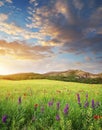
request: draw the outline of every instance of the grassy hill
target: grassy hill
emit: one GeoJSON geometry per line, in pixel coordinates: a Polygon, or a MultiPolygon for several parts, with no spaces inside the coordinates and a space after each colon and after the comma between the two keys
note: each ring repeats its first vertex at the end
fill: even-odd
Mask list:
{"type": "Polygon", "coordinates": [[[45,76],[49,79],[51,79],[56,80],[54,79],[58,80],[67,81],[75,82],[90,83],[102,83],[102,74],[94,74],[80,70],[67,70],[69,71],[58,72],[54,72],[46,73],[45,76]]]}
{"type": "Polygon", "coordinates": [[[58,81],[53,80],[49,80],[43,79],[45,80],[36,79],[38,80],[22,80],[18,81],[4,80],[0,80],[0,120],[0,130],[102,130],[102,119],[98,117],[100,116],[101,118],[102,112],[102,85],[100,84],[88,84],[58,81]],[[57,114],[60,118],[61,119],[56,118],[57,114]],[[5,120],[5,116],[7,117],[5,120]],[[79,100],[80,97],[80,102],[79,100]],[[88,129],[91,128],[93,129],[88,129]]]}
{"type": "Polygon", "coordinates": [[[43,74],[33,73],[24,73],[14,74],[2,76],[0,76],[0,79],[13,80],[20,80],[35,79],[44,79],[57,80],[70,82],[74,82],[89,83],[95,83],[99,84],[97,83],[102,83],[102,73],[98,74],[94,74],[80,70],[67,70],[69,71],[55,72],[51,72],[43,74]]]}
{"type": "Polygon", "coordinates": [[[19,73],[17,74],[13,74],[0,76],[0,79],[13,80],[21,80],[34,79],[42,79],[44,77],[40,74],[34,73],[19,73]]]}

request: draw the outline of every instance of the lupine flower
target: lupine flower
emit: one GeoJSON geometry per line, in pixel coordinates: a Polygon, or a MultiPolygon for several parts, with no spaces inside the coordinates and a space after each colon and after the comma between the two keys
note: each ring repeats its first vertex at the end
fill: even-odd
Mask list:
{"type": "Polygon", "coordinates": [[[63,112],[65,113],[63,114],[68,114],[69,107],[67,103],[66,105],[63,112]]]}
{"type": "Polygon", "coordinates": [[[80,100],[80,96],[81,95],[77,94],[77,100],[79,105],[81,106],[80,100]]]}
{"type": "Polygon", "coordinates": [[[21,97],[18,98],[18,103],[21,104],[22,100],[21,101],[21,97]]]}
{"type": "Polygon", "coordinates": [[[53,101],[49,101],[51,102],[48,102],[48,106],[52,106],[53,105],[53,101]]]}
{"type": "Polygon", "coordinates": [[[58,115],[56,115],[56,120],[59,121],[60,120],[60,116],[58,115]]]}
{"type": "Polygon", "coordinates": [[[87,100],[84,105],[85,109],[86,108],[89,106],[89,102],[87,100]]]}
{"type": "Polygon", "coordinates": [[[93,98],[92,103],[92,108],[95,108],[95,103],[93,98]]]}
{"type": "Polygon", "coordinates": [[[60,102],[57,102],[56,107],[57,105],[57,110],[59,110],[60,106],[60,102]]]}
{"type": "Polygon", "coordinates": [[[7,117],[7,115],[4,115],[2,118],[2,122],[5,123],[6,123],[7,117]]]}

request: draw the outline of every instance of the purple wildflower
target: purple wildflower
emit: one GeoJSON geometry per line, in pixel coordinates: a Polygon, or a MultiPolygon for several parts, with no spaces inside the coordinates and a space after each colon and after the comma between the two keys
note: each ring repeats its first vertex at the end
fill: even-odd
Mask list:
{"type": "Polygon", "coordinates": [[[84,105],[85,109],[86,108],[89,106],[89,102],[87,100],[84,105]]]}
{"type": "Polygon", "coordinates": [[[48,106],[52,106],[53,105],[53,101],[49,101],[51,102],[48,102],[48,106]]]}
{"type": "Polygon", "coordinates": [[[80,104],[80,95],[78,93],[77,96],[78,104],[80,104]]]}
{"type": "Polygon", "coordinates": [[[7,117],[5,114],[2,118],[2,122],[5,123],[6,123],[7,117]]]}
{"type": "Polygon", "coordinates": [[[56,120],[59,121],[60,120],[60,116],[58,115],[56,115],[56,120]]]}
{"type": "Polygon", "coordinates": [[[60,106],[60,102],[57,102],[56,107],[57,105],[57,110],[59,110],[60,106]]]}
{"type": "Polygon", "coordinates": [[[63,114],[68,114],[69,107],[67,103],[66,105],[63,112],[65,113],[63,114]]]}
{"type": "Polygon", "coordinates": [[[95,103],[93,98],[92,103],[92,108],[95,108],[95,103]]]}
{"type": "Polygon", "coordinates": [[[18,103],[21,104],[22,100],[21,102],[21,97],[18,98],[18,103]]]}
{"type": "Polygon", "coordinates": [[[81,95],[77,94],[77,100],[79,105],[81,106],[80,100],[80,96],[81,95]]]}

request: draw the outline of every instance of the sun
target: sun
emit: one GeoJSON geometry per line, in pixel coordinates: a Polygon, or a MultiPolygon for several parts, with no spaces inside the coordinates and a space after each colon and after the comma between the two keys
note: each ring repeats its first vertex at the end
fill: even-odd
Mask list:
{"type": "Polygon", "coordinates": [[[0,65],[0,75],[4,75],[8,74],[8,70],[4,67],[0,65]]]}

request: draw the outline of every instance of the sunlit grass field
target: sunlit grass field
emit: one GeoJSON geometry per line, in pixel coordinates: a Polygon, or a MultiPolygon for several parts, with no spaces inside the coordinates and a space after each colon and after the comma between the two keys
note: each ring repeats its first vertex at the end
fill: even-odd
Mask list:
{"type": "Polygon", "coordinates": [[[102,84],[89,84],[77,83],[67,82],[48,80],[26,80],[18,81],[0,80],[0,130],[102,130],[102,84]]]}

